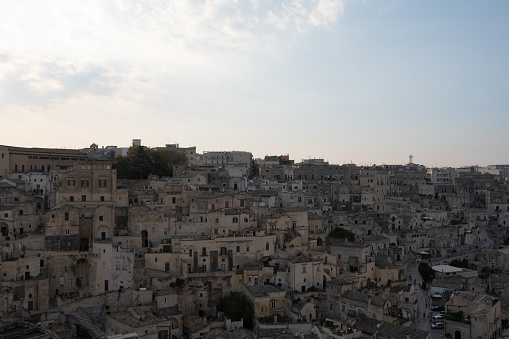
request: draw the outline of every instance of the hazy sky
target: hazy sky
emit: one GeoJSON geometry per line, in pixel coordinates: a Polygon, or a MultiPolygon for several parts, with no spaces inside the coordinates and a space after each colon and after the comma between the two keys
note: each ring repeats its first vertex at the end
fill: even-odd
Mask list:
{"type": "Polygon", "coordinates": [[[147,147],[179,142],[182,147],[197,146],[198,152],[214,150],[249,150],[257,157],[285,154],[298,161],[308,157],[324,158],[333,163],[353,162],[359,164],[406,163],[410,154],[414,154],[414,161],[428,166],[509,163],[509,1],[497,1],[307,0],[285,1],[257,0],[135,1],[131,0],[61,1],[0,1],[0,113],[2,125],[0,144],[23,146],[81,148],[91,144],[129,146],[132,138],[140,138],[147,147]]]}

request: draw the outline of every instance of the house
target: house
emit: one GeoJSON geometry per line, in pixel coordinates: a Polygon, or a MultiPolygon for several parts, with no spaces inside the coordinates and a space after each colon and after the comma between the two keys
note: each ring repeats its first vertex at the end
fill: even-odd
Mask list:
{"type": "Polygon", "coordinates": [[[378,296],[373,296],[365,293],[354,291],[348,291],[339,296],[340,310],[340,319],[346,320],[347,316],[354,317],[365,315],[370,318],[378,320],[383,320],[384,314],[386,314],[390,304],[388,299],[378,296]]]}
{"type": "Polygon", "coordinates": [[[501,302],[489,295],[458,291],[451,296],[450,300],[446,302],[445,307],[446,312],[445,319],[445,333],[450,333],[455,338],[469,339],[486,338],[495,339],[502,333],[501,310],[501,302]]]}
{"type": "Polygon", "coordinates": [[[275,315],[283,315],[285,302],[286,291],[271,285],[261,285],[257,286],[244,286],[244,293],[253,301],[255,312],[255,317],[265,317],[275,315]]]}

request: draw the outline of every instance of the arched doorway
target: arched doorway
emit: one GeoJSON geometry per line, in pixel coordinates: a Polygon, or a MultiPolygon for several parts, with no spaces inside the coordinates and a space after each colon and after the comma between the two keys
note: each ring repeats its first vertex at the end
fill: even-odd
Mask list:
{"type": "Polygon", "coordinates": [[[7,224],[3,222],[1,222],[0,225],[0,230],[1,234],[3,237],[7,237],[9,233],[8,231],[9,229],[7,224]]]}
{"type": "Polygon", "coordinates": [[[321,238],[317,238],[317,246],[322,246],[323,242],[321,238]]]}
{"type": "Polygon", "coordinates": [[[455,333],[455,339],[461,339],[461,332],[458,330],[456,330],[455,333]]]}
{"type": "Polygon", "coordinates": [[[110,234],[109,229],[108,227],[103,225],[104,226],[100,226],[97,231],[99,238],[100,241],[110,241],[110,234]]]}
{"type": "Polygon", "coordinates": [[[179,332],[180,328],[179,321],[175,318],[170,318],[171,324],[171,330],[172,334],[171,338],[173,339],[177,339],[177,336],[174,334],[177,334],[179,332]]]}
{"type": "Polygon", "coordinates": [[[76,285],[79,287],[85,287],[89,285],[89,265],[88,260],[84,258],[80,258],[76,263],[76,285]]]}
{"type": "Polygon", "coordinates": [[[81,238],[80,241],[80,251],[85,251],[85,252],[89,250],[89,240],[86,238],[81,238]]]}
{"type": "Polygon", "coordinates": [[[142,247],[148,247],[148,231],[145,230],[141,232],[142,238],[142,247]]]}

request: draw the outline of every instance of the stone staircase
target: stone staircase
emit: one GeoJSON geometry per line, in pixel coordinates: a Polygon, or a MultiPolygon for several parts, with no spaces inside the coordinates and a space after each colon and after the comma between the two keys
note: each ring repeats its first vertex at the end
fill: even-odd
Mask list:
{"type": "Polygon", "coordinates": [[[78,310],[69,313],[69,315],[74,317],[80,325],[82,325],[89,333],[94,339],[99,339],[104,337],[105,338],[106,337],[106,333],[99,328],[89,317],[81,308],[78,308],[78,310]]]}

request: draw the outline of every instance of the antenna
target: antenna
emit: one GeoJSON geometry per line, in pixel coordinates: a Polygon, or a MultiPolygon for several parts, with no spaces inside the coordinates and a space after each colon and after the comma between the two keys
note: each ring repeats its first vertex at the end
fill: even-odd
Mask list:
{"type": "Polygon", "coordinates": [[[409,164],[413,164],[413,155],[409,155],[409,164]]]}

